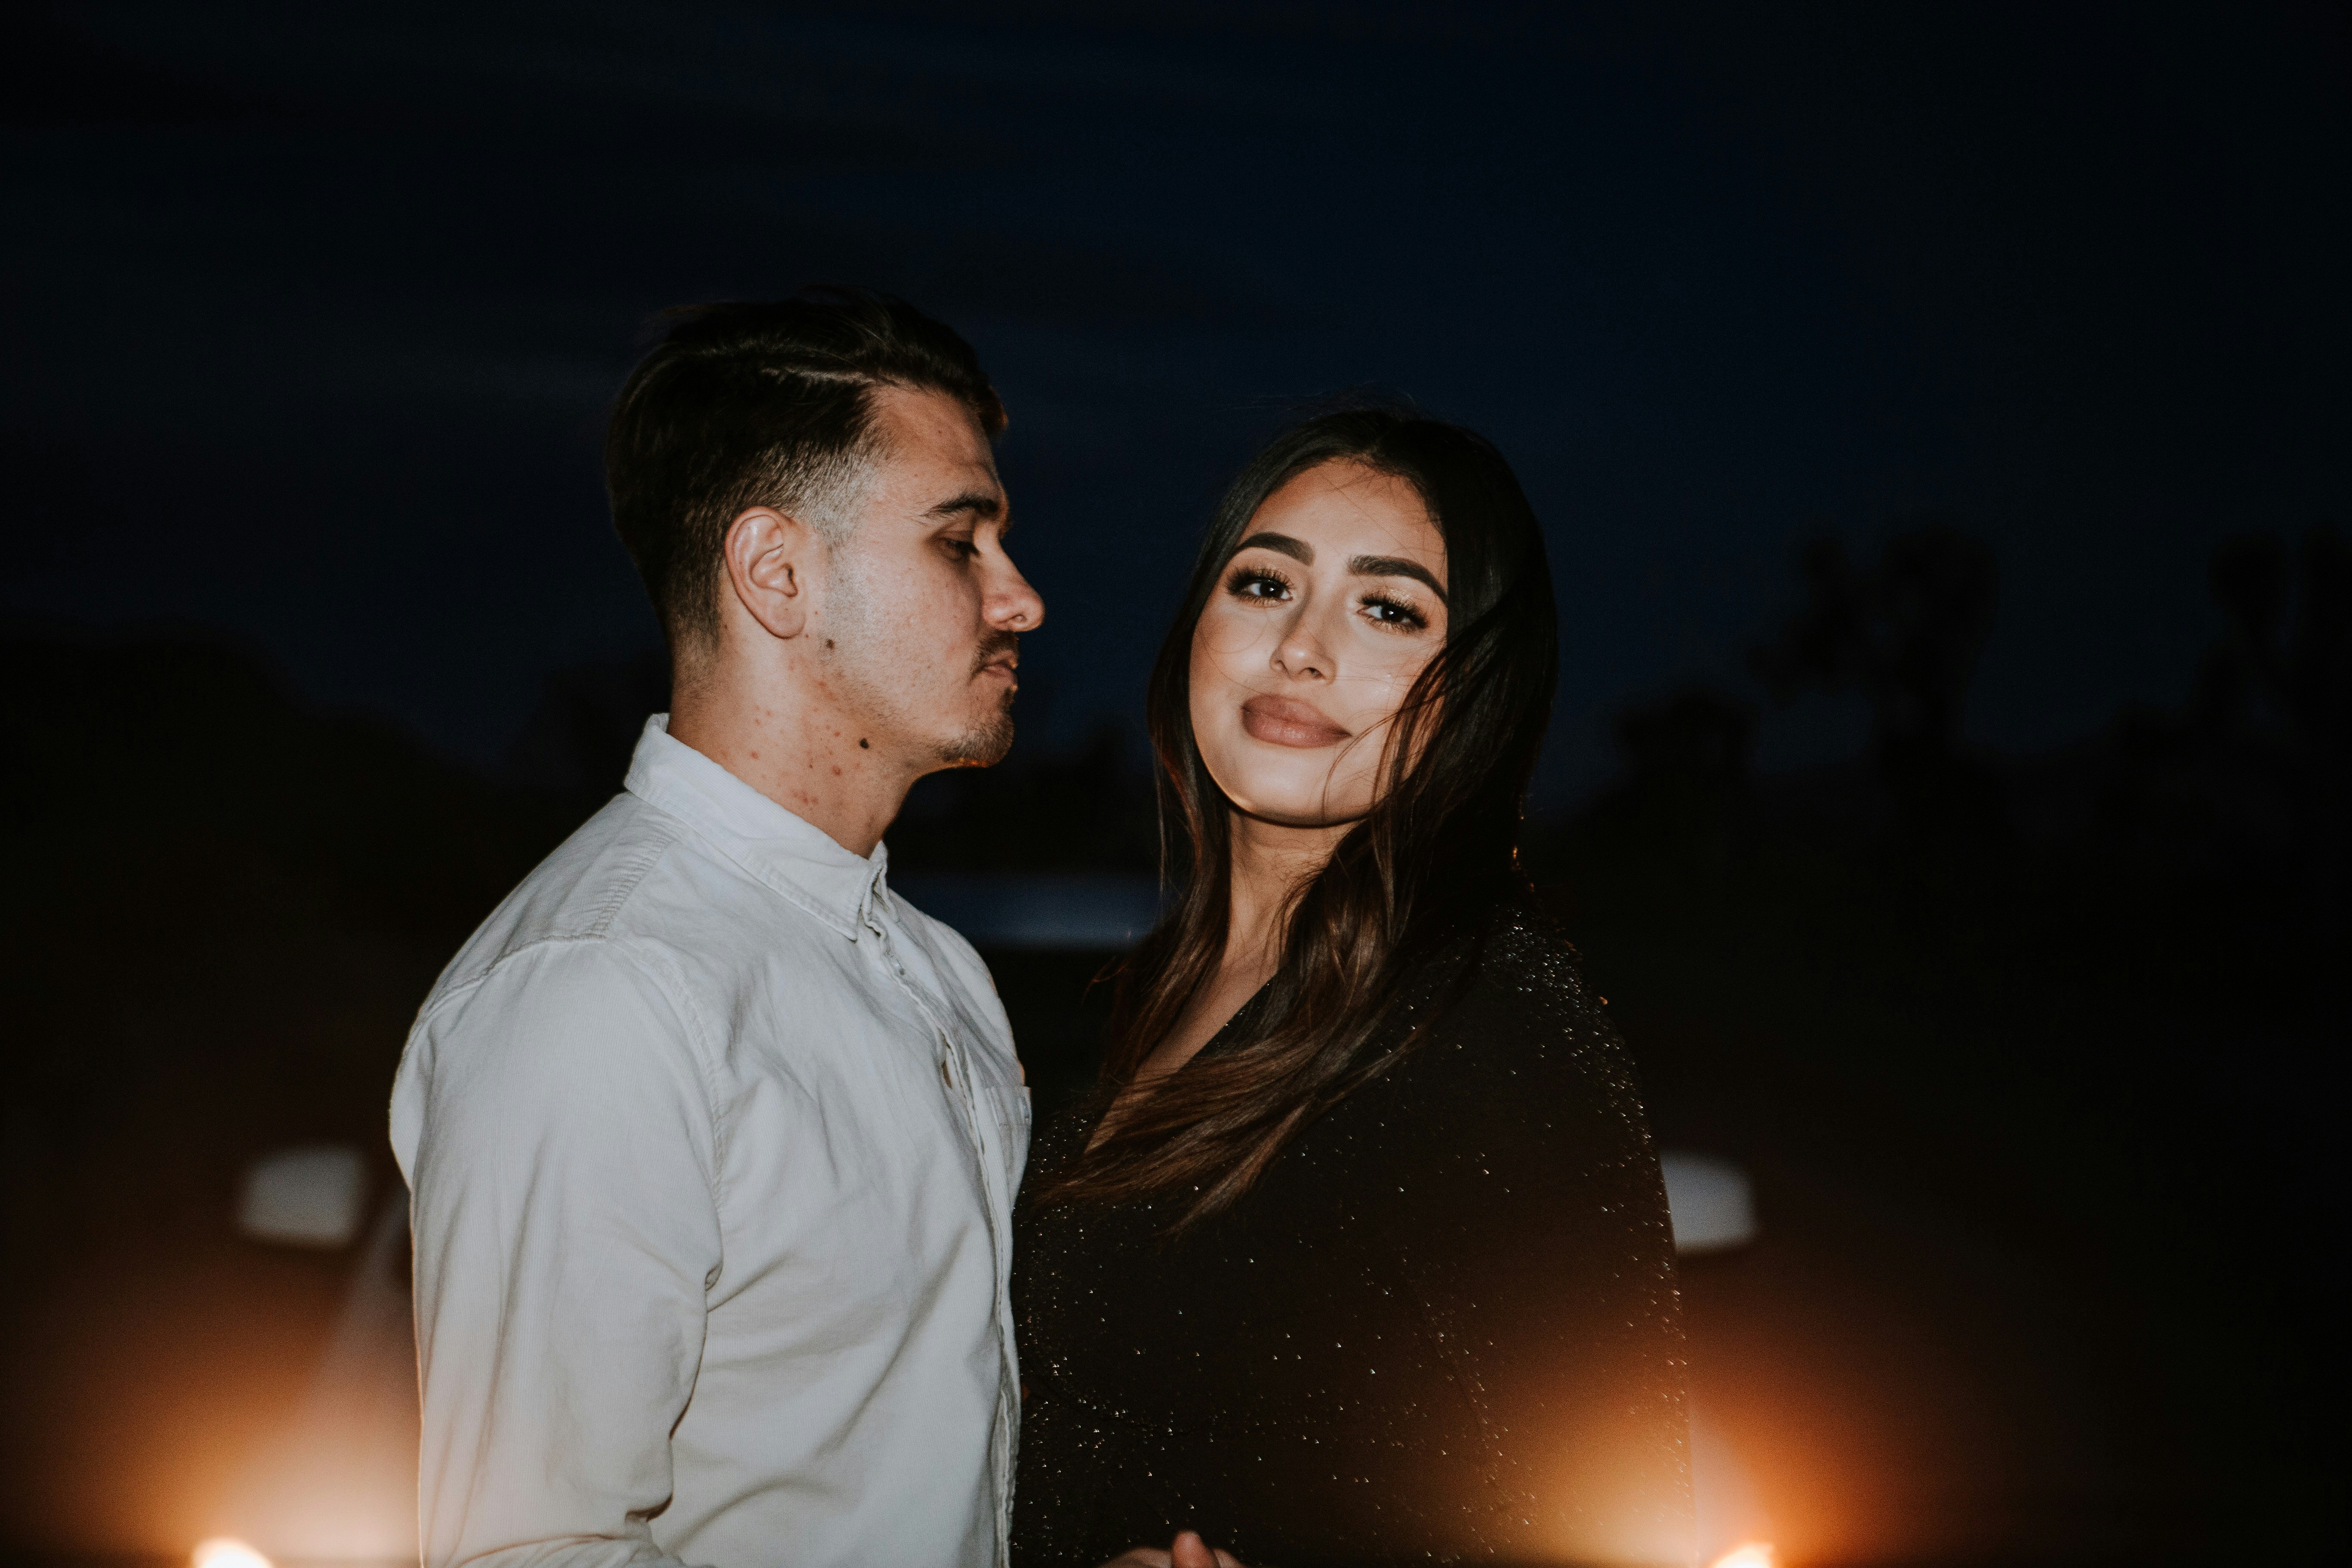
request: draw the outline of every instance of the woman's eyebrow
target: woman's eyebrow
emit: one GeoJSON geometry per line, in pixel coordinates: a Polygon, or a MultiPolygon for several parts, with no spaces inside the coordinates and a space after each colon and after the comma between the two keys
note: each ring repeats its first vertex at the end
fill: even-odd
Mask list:
{"type": "Polygon", "coordinates": [[[1430,572],[1420,564],[1401,558],[1359,555],[1350,559],[1349,569],[1353,574],[1381,576],[1402,576],[1420,581],[1437,595],[1441,603],[1447,603],[1445,591],[1430,572]]]}
{"type": "Polygon", "coordinates": [[[1286,555],[1305,564],[1312,565],[1315,552],[1311,545],[1292,536],[1263,531],[1248,536],[1234,547],[1234,553],[1252,548],[1264,548],[1286,555]]]}

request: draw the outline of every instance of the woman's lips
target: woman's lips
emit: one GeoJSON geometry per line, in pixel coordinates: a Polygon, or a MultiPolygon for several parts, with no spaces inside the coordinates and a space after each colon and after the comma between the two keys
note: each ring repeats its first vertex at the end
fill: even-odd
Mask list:
{"type": "Polygon", "coordinates": [[[1349,731],[1335,724],[1312,705],[1279,697],[1258,696],[1248,700],[1242,706],[1243,727],[1251,737],[1265,742],[1298,748],[1318,748],[1332,745],[1348,739],[1349,731]]]}

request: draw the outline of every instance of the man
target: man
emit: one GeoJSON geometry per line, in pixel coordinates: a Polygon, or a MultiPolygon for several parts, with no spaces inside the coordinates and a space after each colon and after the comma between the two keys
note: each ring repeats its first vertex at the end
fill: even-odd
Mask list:
{"type": "Polygon", "coordinates": [[[648,721],[625,790],[510,894],[442,975],[412,1031],[393,1095],[393,1142],[413,1194],[423,1406],[422,1530],[426,1565],[994,1565],[1003,1560],[1018,1397],[1006,1293],[1010,1205],[1024,1161],[1030,1111],[1003,1008],[971,947],[888,893],[881,837],[918,776],[1000,760],[1010,745],[1019,636],[1043,623],[1043,604],[1004,552],[1009,509],[989,444],[1005,416],[971,348],[949,329],[890,297],[816,289],[787,301],[682,310],[621,393],[606,448],[614,518],[660,615],[674,664],[673,712],[648,721]]]}

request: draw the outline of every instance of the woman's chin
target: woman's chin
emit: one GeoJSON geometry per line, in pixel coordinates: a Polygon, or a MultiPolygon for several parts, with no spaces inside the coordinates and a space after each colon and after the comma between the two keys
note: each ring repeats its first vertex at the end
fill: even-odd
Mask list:
{"type": "Polygon", "coordinates": [[[1284,799],[1278,796],[1255,796],[1245,798],[1228,795],[1239,815],[1269,826],[1304,830],[1327,829],[1344,826],[1362,818],[1365,809],[1339,809],[1316,803],[1284,799]]]}
{"type": "Polygon", "coordinates": [[[1353,822],[1366,814],[1370,805],[1370,781],[1353,777],[1334,780],[1333,756],[1327,751],[1312,752],[1268,746],[1227,744],[1202,748],[1210,774],[1227,801],[1244,816],[1272,826],[1306,829],[1331,827],[1353,822]]]}

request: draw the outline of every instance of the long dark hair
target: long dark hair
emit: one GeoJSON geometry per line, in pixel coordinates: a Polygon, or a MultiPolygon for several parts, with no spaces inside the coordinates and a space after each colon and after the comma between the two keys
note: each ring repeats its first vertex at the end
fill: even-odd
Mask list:
{"type": "Polygon", "coordinates": [[[1410,689],[1385,740],[1377,802],[1286,906],[1280,960],[1247,1046],[1195,1060],[1119,1107],[1096,1144],[1048,1179],[1042,1201],[1112,1200],[1191,1189],[1180,1229],[1231,1205],[1310,1119],[1395,1061],[1413,1038],[1376,1045],[1379,1026],[1409,974],[1455,933],[1477,929],[1494,905],[1525,887],[1517,861],[1517,829],[1557,680],[1557,617],[1541,529],[1511,468],[1493,445],[1472,431],[1391,406],[1327,412],[1280,435],[1239,474],[1219,504],[1150,679],[1148,721],[1158,761],[1163,855],[1182,889],[1177,904],[1119,971],[1097,1110],[1106,1113],[1219,963],[1226,942],[1230,904],[1230,804],[1206,770],[1190,719],[1190,665],[1195,626],[1259,507],[1290,479],[1328,462],[1356,463],[1411,484],[1445,542],[1449,614],[1445,642],[1410,689]]]}

